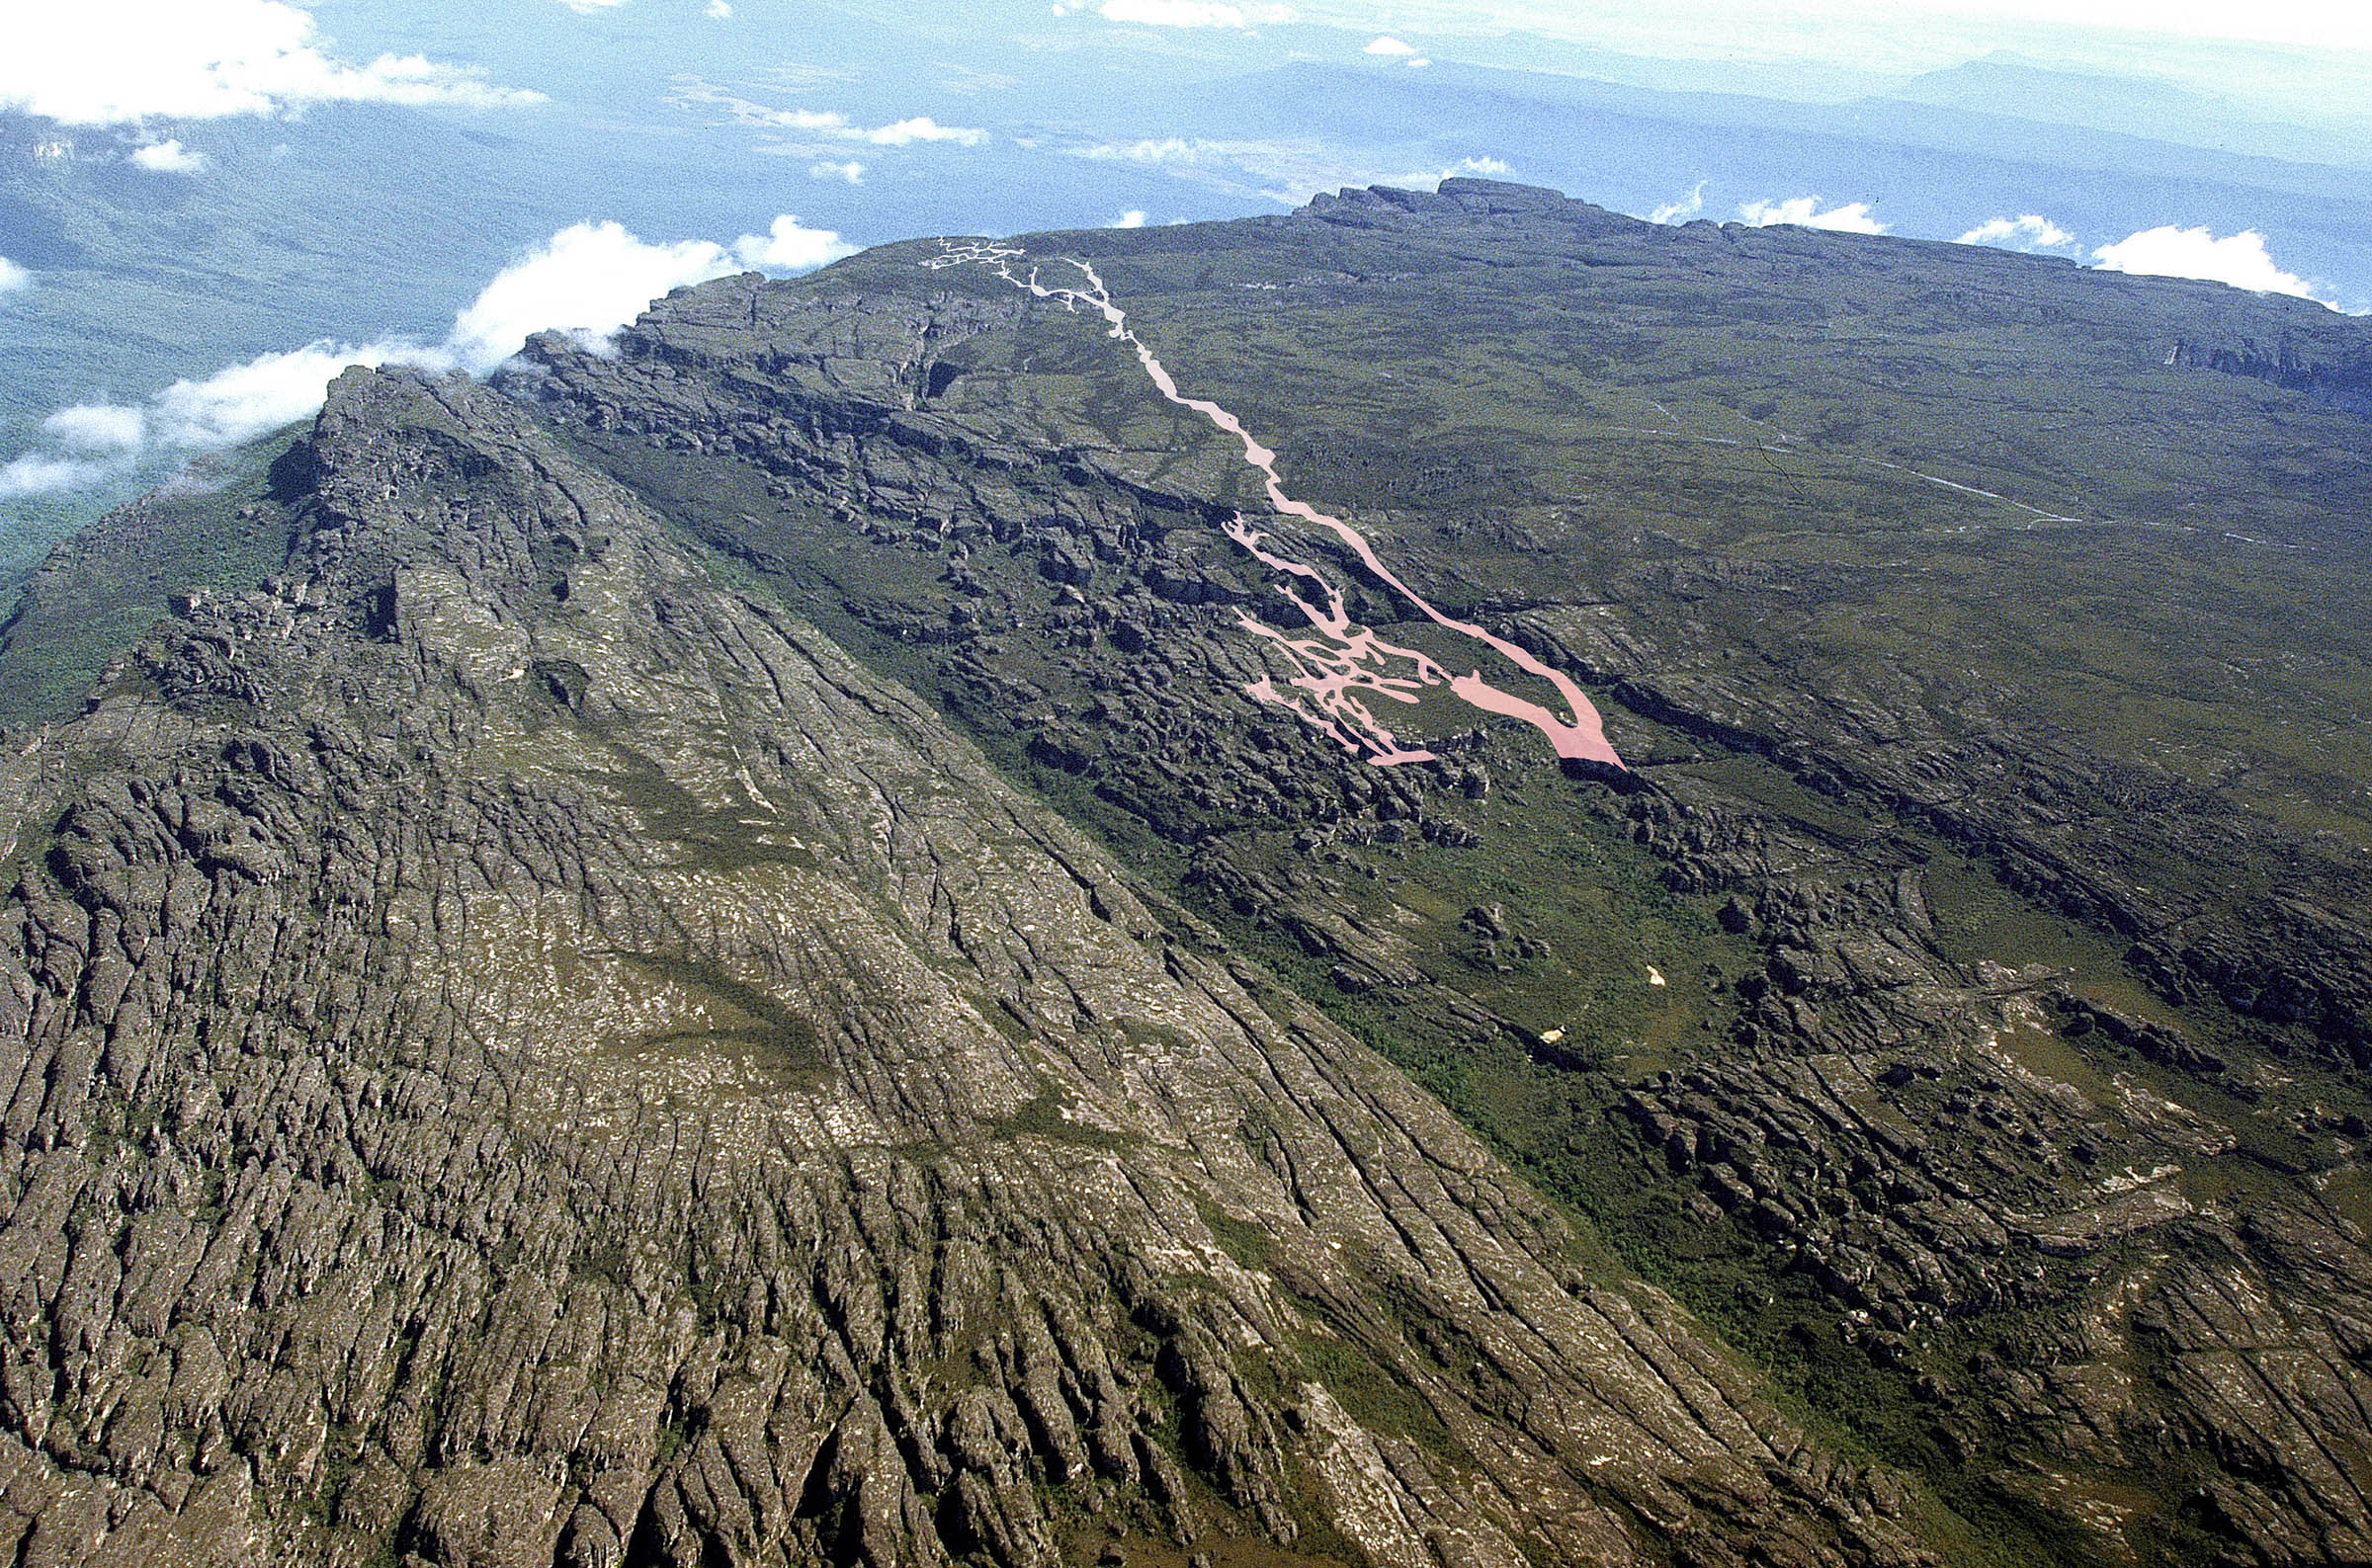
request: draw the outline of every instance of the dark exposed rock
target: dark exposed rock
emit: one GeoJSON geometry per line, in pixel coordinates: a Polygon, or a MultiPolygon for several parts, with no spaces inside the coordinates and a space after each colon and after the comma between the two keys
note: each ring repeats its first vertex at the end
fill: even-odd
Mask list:
{"type": "MultiPolygon", "coordinates": [[[[1435,762],[1379,771],[1244,695],[1273,665],[1238,617],[1294,619],[1215,525],[1247,499],[1231,460],[1167,421],[1155,450],[1015,367],[1110,349],[1091,323],[920,271],[923,246],[839,286],[731,279],[669,297],[599,358],[546,338],[510,392],[357,373],[238,516],[273,546],[268,579],[193,588],[73,719],[9,742],[9,1110],[0,1261],[0,1542],[23,1559],[635,1563],[1230,1560],[1237,1538],[1389,1564],[1913,1562],[1947,1507],[2043,1520],[2061,1560],[2353,1561],[2372,1553],[2372,1265],[2357,1218],[2372,977],[2361,856],[2180,770],[2034,718],[1987,673],[1824,654],[1822,614],[1869,604],[1877,569],[1811,550],[1758,560],[1641,528],[1603,549],[1514,440],[1451,429],[1420,462],[1337,411],[1312,409],[1288,461],[1336,464],[1402,569],[1601,696],[1634,769],[1562,771],[1493,725],[1427,737],[1435,762]],[[1286,980],[1458,1086],[1496,1137],[1552,1093],[1573,1112],[1524,1167],[1600,1211],[1635,1265],[1679,1236],[1707,1305],[1891,1464],[1864,1464],[1777,1413],[1754,1370],[1588,1239],[1286,980]],[[1643,926],[1703,938],[1687,969],[1601,975],[1586,922],[1553,927],[1570,865],[1635,866],[1643,926]],[[986,764],[964,729],[1111,837],[1126,866],[986,764]],[[1998,905],[2067,949],[2013,953],[1968,912],[1998,905]],[[1493,875],[1447,893],[1420,873],[1447,863],[1493,875]]],[[[1686,328],[1682,274],[1937,274],[1924,304],[1972,342],[2009,318],[2070,321],[2131,280],[1993,283],[2014,258],[1635,220],[1524,187],[1451,180],[1437,193],[1348,192],[1245,232],[1264,273],[1388,313],[1415,251],[1473,294],[1517,252],[1553,263],[1559,353],[1591,367],[1686,328]],[[1630,314],[1573,311],[1574,278],[1646,280],[1630,314]]],[[[2232,341],[2127,351],[2342,396],[2353,328],[2296,347],[2218,293],[2232,341]]],[[[1737,288],[1738,320],[1808,334],[1851,319],[1850,292],[1737,288]]],[[[152,504],[50,568],[29,638],[161,515],[152,504]]],[[[1847,416],[1809,443],[1775,435],[1753,472],[1855,450],[1847,416]]],[[[1404,612],[1322,538],[1361,620],[1404,612]]],[[[2316,504],[2348,515],[2338,457],[2316,504]]],[[[1796,502],[1765,478],[1754,527],[1796,502]]]]}
{"type": "MultiPolygon", "coordinates": [[[[2082,1313],[2143,1279],[2169,1304],[2204,1286],[2199,1273],[2120,1274],[2159,1249],[2224,1248],[2255,1289],[2279,1293],[2291,1278],[2192,1191],[2182,1172],[2235,1159],[2240,1136],[2215,1114],[2160,1096],[2157,1068],[2254,1095],[2225,1047],[2132,1016],[2117,1033],[2062,974],[1947,957],[1923,862],[1941,850],[1972,857],[2030,906],[2111,935],[2159,990],[2296,1028],[2334,1062],[2360,1060],[2372,972],[2360,869],[2145,763],[2110,757],[2049,730],[2005,726],[1986,693],[1957,709],[1884,662],[1750,661],[1676,605],[1851,598],[1865,590],[1844,567],[1681,554],[1621,564],[1587,605],[1502,595],[1487,601],[1508,633],[1681,742],[1665,756],[1750,758],[1831,811],[1799,815],[1676,769],[1566,781],[1595,792],[1670,888],[1759,953],[1713,1047],[1668,1075],[1615,1093],[1617,1118],[1649,1157],[1640,1180],[1736,1234],[1781,1289],[1810,1289],[1832,1304],[1828,1333],[1912,1386],[1964,1390],[1929,1407],[1928,1442],[1964,1460],[2010,1445],[2040,1466],[2078,1451],[2121,1475],[2220,1460],[2215,1401],[2194,1381],[2117,1388],[2119,1358],[2220,1354],[2213,1336],[2082,1313]],[[2150,868],[2271,859],[2313,867],[2278,904],[2175,903],[2150,868]],[[2087,1326],[1939,1378],[1931,1341],[2056,1313],[2087,1326]],[[2074,1083],[2028,1063],[2026,1037],[2112,1048],[2104,1084],[2074,1083]]],[[[1024,728],[1026,753],[1192,853],[1186,890],[1316,966],[1326,988],[1443,1039],[1513,1038],[1531,1060],[1584,1076],[1607,1070],[1606,1042],[1516,1026],[1456,988],[1398,915],[1351,902],[1333,863],[1369,850],[1504,843],[1442,814],[1442,801],[1496,802],[1521,765],[1444,742],[1439,768],[1350,769],[1235,694],[1261,668],[1228,640],[1235,606],[1262,606],[1204,528],[1147,526],[1211,504],[1149,454],[1032,458],[1059,444],[968,382],[926,421],[863,378],[907,336],[1003,331],[977,297],[953,292],[904,318],[827,302],[828,333],[760,293],[737,352],[663,309],[623,339],[617,360],[555,356],[531,390],[563,426],[598,436],[617,409],[695,448],[728,442],[772,473],[824,477],[859,520],[927,512],[986,544],[966,567],[984,635],[945,665],[959,708],[1024,728]],[[1244,822],[1288,828],[1309,871],[1266,861],[1244,822]],[[686,337],[740,379],[665,377],[686,337]],[[812,408],[813,427],[757,433],[762,407],[812,408]],[[1047,591],[1102,583],[1101,604],[1047,591]],[[1048,653],[1024,659],[997,627],[1048,653]]],[[[1828,236],[1661,230],[1542,193],[1459,184],[1436,195],[1355,191],[1313,203],[1306,217],[1359,235],[1441,236],[1449,248],[1537,243],[1608,268],[1720,239],[1769,266],[1845,264],[1828,236]]],[[[2213,1490],[2225,1547],[2237,1556],[2354,1539],[2361,1509],[2321,1498],[2318,1452],[2364,1444],[2306,1389],[2336,1373],[2314,1326],[2287,1324],[2248,1418],[2264,1444],[2213,1490]]],[[[1504,979],[1555,951],[1502,908],[1461,900],[1458,940],[1476,974],[1504,979]]],[[[2005,1467],[1983,1484],[2069,1518],[2119,1553],[2140,1537],[2087,1485],[2032,1483],[2005,1467]]],[[[901,643],[923,638],[931,609],[852,594],[851,612],[901,643]]],[[[1340,430],[1299,433],[1301,456],[1362,472],[1376,447],[1340,430]]],[[[1392,471],[1367,492],[1409,506],[1462,495],[1448,475],[1392,471]]],[[[1466,563],[1403,530],[1401,549],[1455,581],[1466,563]]],[[[1378,299],[1376,277],[1347,271],[1322,283],[1378,299]]],[[[1542,536],[1508,523],[1505,545],[1538,559],[1542,536]]]]}
{"type": "Polygon", "coordinates": [[[1006,784],[910,696],[871,677],[811,628],[718,582],[629,494],[571,460],[485,390],[359,371],[338,382],[314,439],[318,471],[281,596],[191,604],[79,717],[7,765],[34,808],[7,912],[13,1036],[0,1324],[10,1544],[21,1560],[414,1560],[431,1563],[1057,1562],[1060,1498],[1091,1498],[1174,1541],[1327,1530],[1382,1562],[1630,1561],[1677,1530],[1700,1561],[1912,1561],[1915,1549],[1843,1468],[1791,1468],[1806,1444],[1668,1300],[1563,1263],[1567,1230],[1444,1114],[1314,1014],[1174,938],[1097,850],[1006,784]],[[1367,1416],[1343,1364],[1404,1391],[1436,1445],[1367,1416]]]}

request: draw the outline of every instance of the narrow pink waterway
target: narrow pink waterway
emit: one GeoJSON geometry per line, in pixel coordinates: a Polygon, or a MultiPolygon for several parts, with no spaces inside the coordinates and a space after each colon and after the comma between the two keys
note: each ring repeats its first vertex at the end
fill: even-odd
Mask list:
{"type": "Polygon", "coordinates": [[[1040,284],[1035,264],[1021,277],[1012,268],[1027,252],[991,242],[946,243],[945,251],[921,264],[931,269],[970,264],[981,266],[1036,296],[1093,309],[1108,323],[1110,336],[1129,345],[1157,390],[1171,403],[1190,409],[1241,443],[1245,462],[1261,474],[1271,509],[1329,530],[1355,552],[1369,571],[1436,624],[1483,644],[1530,674],[1548,682],[1564,700],[1569,718],[1488,683],[1479,671],[1453,677],[1434,659],[1350,621],[1342,592],[1314,566],[1275,553],[1268,535],[1251,527],[1240,513],[1226,527],[1228,536],[1267,566],[1293,580],[1278,590],[1301,612],[1314,635],[1295,636],[1237,611],[1242,629],[1268,642],[1294,671],[1282,691],[1272,676],[1245,685],[1247,696],[1296,713],[1305,722],[1379,767],[1433,759],[1434,753],[1402,745],[1368,704],[1378,699],[1413,705],[1424,688],[1444,687],[1476,708],[1520,719],[1542,731],[1560,757],[1625,767],[1603,733],[1600,713],[1571,681],[1514,643],[1439,611],[1384,565],[1361,531],[1287,494],[1275,469],[1276,454],[1247,433],[1236,416],[1212,400],[1185,396],[1163,365],[1134,332],[1091,264],[1064,257],[1084,280],[1085,288],[1050,288],[1040,284]]]}

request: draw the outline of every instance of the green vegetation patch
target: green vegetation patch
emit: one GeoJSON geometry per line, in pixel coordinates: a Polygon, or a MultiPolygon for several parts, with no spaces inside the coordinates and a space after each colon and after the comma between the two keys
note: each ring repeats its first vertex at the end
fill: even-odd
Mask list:
{"type": "Polygon", "coordinates": [[[303,458],[285,432],[192,466],[186,478],[116,511],[56,548],[21,585],[14,613],[0,632],[0,725],[12,729],[69,715],[114,656],[135,643],[168,612],[171,596],[194,588],[226,594],[248,591],[286,563],[294,522],[288,509],[303,458]]]}

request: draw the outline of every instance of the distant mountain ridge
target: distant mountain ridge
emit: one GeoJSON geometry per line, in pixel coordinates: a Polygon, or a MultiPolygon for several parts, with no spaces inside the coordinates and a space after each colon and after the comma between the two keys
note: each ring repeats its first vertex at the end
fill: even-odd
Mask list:
{"type": "Polygon", "coordinates": [[[2372,119],[2333,104],[2324,122],[2313,126],[2265,120],[2173,84],[2062,69],[2004,52],[1919,76],[1887,96],[1906,101],[2009,117],[2046,124],[2084,126],[2242,155],[2363,168],[2372,164],[2372,119]]]}
{"type": "MultiPolygon", "coordinates": [[[[2116,101],[2097,82],[2003,62],[1904,90],[1953,104],[1875,99],[1829,104],[1627,86],[1538,70],[1456,64],[1391,68],[1352,49],[1272,71],[1258,46],[1037,79],[1026,38],[972,72],[834,65],[802,85],[743,71],[728,29],[650,29],[621,54],[592,31],[641,26],[612,13],[596,24],[565,10],[504,45],[496,75],[550,92],[548,104],[489,117],[373,105],[320,105],[299,121],[249,118],[155,126],[209,161],[195,173],[158,172],[132,161],[145,133],[0,114],[0,252],[33,275],[0,308],[0,468],[28,455],[44,466],[0,484],[0,560],[29,569],[54,538],[174,472],[189,450],[154,438],[129,450],[79,446],[43,426],[59,410],[95,402],[137,408],[168,387],[318,342],[359,347],[394,337],[438,341],[459,311],[506,267],[578,220],[615,220],[650,245],[730,241],[788,212],[862,244],[898,234],[974,229],[1005,232],[1115,221],[1134,210],[1155,223],[1272,211],[1343,183],[1432,184],[1442,173],[1496,171],[1630,210],[1733,218],[1750,202],[1863,204],[1894,232],[1946,240],[2026,212],[2050,217],[2081,255],[2158,226],[2261,232],[2277,264],[2351,309],[2372,308],[2372,213],[2335,106],[2329,141],[2199,150],[2195,131],[2230,120],[2211,103],[2189,103],[2171,121],[2094,107],[2116,101]],[[801,142],[795,113],[847,117],[850,135],[927,114],[981,137],[889,147],[839,136],[801,142]]],[[[811,47],[871,59],[901,28],[815,18],[811,47]]],[[[440,46],[460,54],[472,28],[449,14],[440,46]]]]}

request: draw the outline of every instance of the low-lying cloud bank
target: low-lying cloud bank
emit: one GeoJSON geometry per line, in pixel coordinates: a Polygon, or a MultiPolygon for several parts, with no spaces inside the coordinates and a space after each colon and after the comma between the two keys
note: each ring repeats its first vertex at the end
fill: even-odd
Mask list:
{"type": "Polygon", "coordinates": [[[369,101],[413,105],[438,103],[484,107],[542,102],[542,94],[496,87],[476,68],[388,53],[359,65],[327,53],[308,11],[276,0],[74,0],[67,4],[29,4],[15,9],[0,55],[0,107],[81,125],[127,124],[150,119],[198,119],[282,113],[324,102],[369,101]]]}
{"type": "Polygon", "coordinates": [[[559,231],[499,274],[456,318],[452,331],[438,344],[389,337],[358,345],[325,340],[230,366],[203,379],[181,379],[140,404],[89,403],[57,411],[42,427],[51,451],[29,453],[0,467],[0,497],[69,490],[96,483],[150,453],[216,450],[241,443],[303,419],[319,407],[329,382],[348,366],[405,365],[437,372],[458,369],[481,374],[518,353],[532,334],[556,330],[599,353],[654,299],[680,287],[746,270],[788,275],[811,270],[855,250],[831,231],[809,228],[784,213],[761,235],[743,235],[728,245],[709,240],[647,243],[615,222],[580,223],[559,231]]]}
{"type": "Polygon", "coordinates": [[[211,161],[205,153],[188,148],[177,137],[141,146],[129,155],[135,165],[152,172],[192,175],[203,173],[211,161]]]}
{"type": "Polygon", "coordinates": [[[28,454],[0,466],[0,499],[81,488],[98,481],[107,471],[105,464],[68,459],[41,454],[28,454]]]}
{"type": "Polygon", "coordinates": [[[2217,282],[2247,290],[2322,299],[2310,282],[2280,267],[2269,254],[2264,235],[2252,229],[2220,238],[2207,228],[2164,225],[2132,234],[2123,240],[2096,248],[2091,254],[2096,268],[2139,275],[2184,278],[2217,282]]]}
{"type": "Polygon", "coordinates": [[[680,80],[671,100],[680,106],[709,106],[722,111],[731,123],[769,129],[801,132],[829,141],[899,147],[922,143],[950,143],[966,146],[977,145],[991,139],[984,128],[941,124],[929,116],[915,116],[878,126],[858,125],[841,112],[801,108],[777,109],[696,79],[680,80]]]}
{"type": "Polygon", "coordinates": [[[1870,203],[1858,202],[1822,208],[1820,196],[1814,195],[1775,201],[1764,199],[1746,202],[1737,208],[1739,218],[1754,226],[1795,225],[1843,232],[1874,235],[1887,233],[1888,225],[1874,217],[1870,203]]]}
{"type": "Polygon", "coordinates": [[[100,404],[75,406],[53,414],[44,422],[43,431],[66,446],[80,451],[119,452],[136,448],[142,440],[144,419],[141,409],[100,404]]]}
{"type": "MultiPolygon", "coordinates": [[[[2075,232],[2045,215],[2032,212],[1991,218],[1960,234],[1956,242],[2087,260],[2097,270],[2224,283],[2235,288],[2312,299],[2338,310],[2336,301],[2307,279],[2280,266],[2270,254],[2265,235],[2251,228],[2221,237],[2206,227],[2157,226],[2087,250],[2075,232]]],[[[1790,224],[1870,235],[1888,233],[1888,225],[1875,217],[1869,202],[1854,202],[1824,207],[1817,195],[1778,200],[1760,199],[1739,205],[1738,218],[1756,226],[1790,224]]],[[[1703,211],[1705,184],[1701,182],[1689,195],[1654,208],[1650,220],[1661,223],[1684,221],[1703,211]]]]}
{"type": "Polygon", "coordinates": [[[1704,196],[1710,181],[1701,179],[1687,196],[1657,206],[1649,214],[1649,220],[1658,224],[1668,224],[1690,220],[1702,213],[1705,205],[1704,196]]]}
{"type": "Polygon", "coordinates": [[[1383,36],[1375,39],[1363,47],[1364,54],[1392,60],[1410,67],[1421,68],[1431,65],[1431,61],[1412,45],[1395,37],[1383,36]]]}
{"type": "Polygon", "coordinates": [[[1994,217],[1960,235],[1956,243],[1987,245],[2030,252],[2063,251],[2076,248],[2074,234],[2043,215],[2030,213],[2011,217],[1994,217]]]}
{"type": "Polygon", "coordinates": [[[744,270],[791,274],[808,271],[854,251],[832,231],[804,227],[794,215],[777,216],[766,236],[744,235],[728,246],[702,239],[655,245],[641,240],[616,222],[579,223],[561,231],[501,274],[457,317],[453,334],[421,364],[442,361],[481,373],[518,352],[528,337],[539,331],[561,331],[596,349],[657,298],[676,288],[744,270]]]}
{"type": "Polygon", "coordinates": [[[2086,258],[2096,270],[2213,282],[2255,292],[2270,292],[2312,299],[2337,310],[2337,302],[2308,280],[2281,267],[2271,255],[2265,235],[2251,228],[2221,237],[2205,226],[2162,225],[2135,232],[2120,240],[2086,249],[2073,232],[2045,216],[2033,213],[1991,219],[1960,235],[1959,242],[2086,258]]]}
{"type": "MultiPolygon", "coordinates": [[[[2251,229],[2220,237],[2205,227],[2162,225],[2088,250],[2089,264],[2099,270],[2216,282],[2257,292],[2273,292],[2314,299],[2337,309],[2336,303],[2306,279],[2279,266],[2270,255],[2264,234],[2251,229]]],[[[1778,200],[1760,199],[1740,204],[1737,217],[1754,226],[1788,224],[1871,235],[1889,233],[1889,225],[1875,217],[1870,202],[1854,202],[1825,206],[1817,195],[1778,200]]],[[[1963,232],[1955,242],[2085,259],[2086,250],[2074,232],[2042,213],[1995,216],[1963,232]]],[[[1650,219],[1660,224],[1685,221],[1704,211],[1707,182],[1700,182],[1690,194],[1654,208],[1650,219]]]]}

